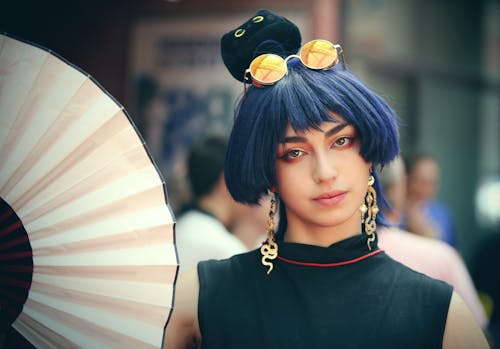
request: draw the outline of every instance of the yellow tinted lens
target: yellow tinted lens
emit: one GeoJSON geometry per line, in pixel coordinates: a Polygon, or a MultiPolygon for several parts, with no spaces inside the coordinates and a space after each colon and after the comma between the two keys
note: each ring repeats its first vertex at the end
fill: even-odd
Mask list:
{"type": "Polygon", "coordinates": [[[250,66],[250,72],[253,79],[258,82],[262,84],[267,85],[273,84],[280,80],[285,75],[287,71],[287,67],[285,62],[283,58],[277,55],[273,54],[265,54],[257,57],[253,60],[250,66]]]}
{"type": "Polygon", "coordinates": [[[300,57],[304,65],[312,69],[326,69],[334,65],[338,62],[338,58],[337,51],[333,44],[328,41],[324,40],[314,40],[305,44],[302,48],[300,52],[300,57]]]}

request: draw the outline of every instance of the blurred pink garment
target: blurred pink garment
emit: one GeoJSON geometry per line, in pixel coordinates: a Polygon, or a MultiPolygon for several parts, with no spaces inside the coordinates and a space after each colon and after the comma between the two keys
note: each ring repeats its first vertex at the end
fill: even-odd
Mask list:
{"type": "Polygon", "coordinates": [[[487,326],[487,319],[485,313],[470,275],[461,257],[455,249],[447,244],[441,241],[412,234],[396,227],[383,227],[378,230],[378,244],[380,248],[385,250],[386,253],[394,259],[417,271],[426,275],[450,283],[468,306],[481,328],[485,329],[487,326]]]}

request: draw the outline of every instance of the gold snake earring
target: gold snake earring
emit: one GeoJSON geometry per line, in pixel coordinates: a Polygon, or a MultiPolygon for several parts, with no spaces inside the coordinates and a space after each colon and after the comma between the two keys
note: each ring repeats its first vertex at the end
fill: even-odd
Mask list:
{"type": "Polygon", "coordinates": [[[361,215],[361,223],[364,224],[364,231],[368,236],[367,245],[369,250],[371,250],[371,242],[375,241],[376,221],[376,217],[379,210],[376,200],[376,192],[372,185],[375,183],[375,178],[371,174],[368,179],[368,187],[367,192],[365,198],[365,203],[360,207],[361,215]]]}
{"type": "Polygon", "coordinates": [[[269,275],[273,269],[273,265],[272,260],[276,259],[278,255],[278,246],[274,238],[275,229],[274,224],[274,218],[276,201],[274,197],[272,197],[271,202],[268,221],[267,234],[267,238],[265,242],[261,245],[260,251],[262,255],[261,262],[263,266],[268,267],[267,274],[269,275]]]}

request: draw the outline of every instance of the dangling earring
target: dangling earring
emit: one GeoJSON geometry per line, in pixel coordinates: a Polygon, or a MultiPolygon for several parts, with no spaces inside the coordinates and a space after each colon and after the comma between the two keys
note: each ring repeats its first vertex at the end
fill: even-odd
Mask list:
{"type": "Polygon", "coordinates": [[[367,192],[365,198],[365,203],[360,207],[361,215],[361,223],[364,224],[364,228],[365,232],[368,236],[367,245],[369,250],[371,250],[371,242],[375,241],[376,221],[376,217],[379,210],[376,201],[376,192],[373,186],[375,179],[371,174],[368,179],[368,187],[367,192]]]}
{"type": "Polygon", "coordinates": [[[276,202],[274,197],[272,197],[271,202],[268,221],[267,234],[267,238],[265,242],[261,245],[260,251],[262,255],[261,261],[262,265],[268,267],[267,274],[269,275],[273,269],[273,264],[270,260],[276,259],[278,255],[278,246],[274,238],[274,222],[275,206],[276,202]]]}

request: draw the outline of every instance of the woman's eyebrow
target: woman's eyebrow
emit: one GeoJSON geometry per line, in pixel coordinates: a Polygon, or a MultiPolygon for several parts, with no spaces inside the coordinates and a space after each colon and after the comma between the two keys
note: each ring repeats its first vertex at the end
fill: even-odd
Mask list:
{"type": "Polygon", "coordinates": [[[329,137],[339,132],[346,127],[350,125],[347,123],[341,123],[339,124],[338,124],[331,129],[326,132],[325,133],[325,137],[329,137]]]}
{"type": "MultiPolygon", "coordinates": [[[[325,132],[325,138],[327,138],[339,132],[350,124],[346,123],[340,123],[335,126],[329,130],[325,132]]],[[[295,135],[291,136],[289,136],[285,137],[283,143],[296,143],[305,142],[307,141],[306,137],[295,135]]]]}
{"type": "Polygon", "coordinates": [[[283,143],[297,143],[306,142],[306,138],[301,136],[289,136],[284,138],[283,143]]]}

